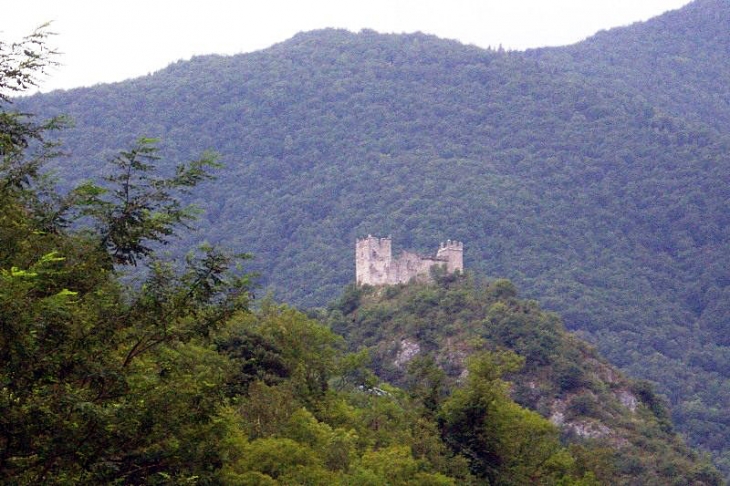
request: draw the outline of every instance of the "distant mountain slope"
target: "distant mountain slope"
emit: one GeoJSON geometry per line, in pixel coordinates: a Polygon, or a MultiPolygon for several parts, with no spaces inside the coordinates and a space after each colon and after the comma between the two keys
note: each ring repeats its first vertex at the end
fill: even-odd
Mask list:
{"type": "Polygon", "coordinates": [[[701,121],[726,132],[730,126],[730,69],[728,62],[730,55],[730,3],[726,0],[697,0],[682,9],[673,11],[644,23],[602,32],[581,43],[568,47],[541,49],[528,52],[528,56],[545,60],[607,83],[618,89],[639,93],[655,106],[676,116],[695,121],[701,121]]]}
{"type": "MultiPolygon", "coordinates": [[[[354,278],[353,247],[355,238],[366,234],[393,235],[400,246],[425,251],[447,237],[466,242],[465,265],[487,275],[507,277],[565,317],[568,328],[579,330],[611,359],[633,375],[656,380],[672,402],[679,428],[718,457],[730,450],[730,351],[728,297],[730,293],[730,143],[720,121],[701,107],[684,118],[681,106],[668,104],[684,88],[688,97],[723,97],[727,86],[656,83],[647,89],[617,82],[625,77],[595,63],[597,72],[585,72],[565,59],[568,51],[516,53],[487,51],[424,35],[386,35],[327,30],[302,34],[269,49],[249,55],[198,57],[137,80],[20,99],[17,108],[43,115],[69,114],[77,123],[66,135],[72,157],[54,166],[66,183],[103,173],[105,158],[140,135],[161,137],[166,161],[189,159],[207,148],[220,152],[226,168],[192,200],[206,211],[199,230],[186,243],[205,240],[256,254],[255,265],[278,296],[298,305],[322,305],[354,278]]],[[[724,22],[725,3],[700,2],[649,23],[630,27],[636,52],[644,53],[644,38],[659,53],[658,22],[696,26],[677,30],[691,43],[696,29],[714,31],[724,22]]],[[[716,55],[710,67],[703,52],[688,50],[694,73],[728,69],[728,59],[716,55]]],[[[600,56],[600,48],[573,47],[600,56]]]]}

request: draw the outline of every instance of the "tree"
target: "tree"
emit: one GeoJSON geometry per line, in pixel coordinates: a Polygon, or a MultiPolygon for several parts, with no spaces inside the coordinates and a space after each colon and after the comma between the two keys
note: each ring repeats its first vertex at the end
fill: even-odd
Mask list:
{"type": "Polygon", "coordinates": [[[408,371],[406,387],[413,398],[419,401],[423,408],[425,414],[430,415],[434,414],[438,409],[442,401],[446,394],[446,376],[442,369],[438,367],[434,359],[430,357],[416,357],[408,363],[408,371]]]}
{"type": "Polygon", "coordinates": [[[110,255],[114,264],[127,265],[136,265],[139,258],[152,254],[151,243],[156,242],[165,244],[179,226],[188,227],[188,223],[195,218],[194,208],[182,206],[174,191],[185,192],[202,181],[211,178],[208,169],[219,166],[213,153],[206,153],[199,159],[189,164],[182,164],[177,166],[174,176],[168,178],[156,177],[150,173],[159,157],[155,139],[140,138],[130,150],[123,151],[111,160],[117,172],[105,178],[107,189],[89,182],[73,191],[73,197],[83,208],[79,215],[92,217],[96,222],[101,245],[110,255]]]}
{"type": "Polygon", "coordinates": [[[0,101],[9,102],[10,94],[24,91],[38,84],[38,76],[45,74],[49,67],[56,65],[54,59],[57,52],[47,44],[47,40],[52,34],[47,29],[50,24],[44,24],[18,42],[8,44],[0,39],[0,101]]]}
{"type": "Polygon", "coordinates": [[[20,41],[8,44],[0,39],[0,104],[3,108],[0,112],[0,155],[2,159],[0,171],[3,175],[3,185],[0,190],[17,189],[29,183],[32,178],[37,178],[39,169],[43,161],[52,155],[51,149],[56,145],[45,140],[44,134],[63,125],[64,118],[60,117],[39,123],[35,121],[31,115],[8,110],[2,105],[11,105],[10,95],[24,91],[38,84],[38,76],[44,74],[47,68],[56,64],[55,59],[56,51],[48,47],[47,40],[50,35],[47,24],[40,27],[31,34],[20,41]],[[28,150],[34,143],[41,148],[39,155],[31,156],[28,150]]]}
{"type": "Polygon", "coordinates": [[[472,358],[470,362],[468,380],[465,386],[454,391],[451,397],[446,400],[440,412],[442,433],[453,450],[470,459],[472,473],[494,485],[543,484],[570,484],[572,468],[574,461],[570,454],[560,446],[558,431],[553,425],[536,413],[523,408],[509,399],[507,383],[501,380],[502,374],[516,371],[521,365],[520,358],[509,352],[483,354],[472,358]]]}
{"type": "Polygon", "coordinates": [[[5,223],[22,223],[21,229],[30,235],[32,246],[18,245],[0,269],[0,476],[3,482],[105,482],[118,477],[129,483],[145,482],[163,473],[175,477],[212,475],[220,462],[215,443],[227,432],[212,420],[226,401],[222,389],[229,371],[229,359],[211,349],[215,335],[234,313],[247,309],[247,276],[227,275],[231,259],[211,249],[188,259],[186,270],[178,275],[167,265],[154,261],[146,282],[137,290],[123,287],[107,267],[108,255],[90,238],[64,234],[38,234],[24,218],[0,220],[0,233],[7,229],[5,223]],[[35,259],[29,266],[12,264],[35,259]],[[48,252],[37,258],[33,257],[39,250],[48,252]]]}
{"type": "MultiPolygon", "coordinates": [[[[46,149],[39,158],[30,154],[33,143],[49,149],[43,138],[50,125],[35,125],[24,115],[2,111],[0,115],[2,162],[0,169],[0,350],[0,482],[12,484],[52,483],[142,483],[215,478],[222,462],[222,445],[231,425],[221,414],[226,403],[223,387],[229,373],[230,359],[214,350],[215,335],[235,313],[248,310],[249,276],[232,267],[239,258],[209,247],[190,253],[182,270],[154,258],[151,242],[162,243],[193,216],[177,199],[176,189],[189,189],[209,176],[207,170],[215,164],[211,155],[181,167],[169,178],[152,176],[157,155],[152,141],[146,138],[114,159],[117,173],[109,178],[110,190],[88,183],[64,196],[55,193],[39,173],[43,162],[51,155],[46,149]],[[122,284],[114,265],[137,264],[143,256],[149,268],[147,278],[137,288],[122,284]],[[86,222],[95,221],[94,230],[68,226],[69,221],[86,222]]],[[[45,66],[44,34],[35,34],[26,44],[0,45],[0,87],[18,91],[34,84],[33,74],[45,66]]]]}

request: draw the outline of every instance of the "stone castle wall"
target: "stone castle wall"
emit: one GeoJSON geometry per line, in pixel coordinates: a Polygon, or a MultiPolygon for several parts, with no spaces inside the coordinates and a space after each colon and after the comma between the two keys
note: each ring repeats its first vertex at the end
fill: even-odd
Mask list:
{"type": "Polygon", "coordinates": [[[463,272],[463,243],[449,240],[441,244],[435,256],[422,256],[412,252],[405,251],[395,260],[392,256],[391,238],[378,238],[370,235],[366,238],[358,239],[356,243],[356,281],[358,285],[390,285],[400,283],[406,283],[414,279],[418,281],[430,281],[430,268],[438,265],[445,266],[448,273],[452,273],[458,270],[463,272]]]}

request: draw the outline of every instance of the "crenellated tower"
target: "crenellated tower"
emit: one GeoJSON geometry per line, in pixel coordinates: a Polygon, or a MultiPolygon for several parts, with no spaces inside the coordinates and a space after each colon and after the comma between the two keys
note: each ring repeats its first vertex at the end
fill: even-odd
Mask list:
{"type": "Polygon", "coordinates": [[[458,270],[458,271],[463,272],[463,243],[457,241],[447,240],[446,243],[441,243],[438,251],[437,252],[437,259],[444,259],[447,263],[447,269],[448,273],[453,273],[458,270]]]}
{"type": "Polygon", "coordinates": [[[391,238],[378,238],[368,234],[368,237],[356,240],[356,280],[357,284],[365,284],[376,285],[387,284],[390,272],[392,260],[391,238]]]}

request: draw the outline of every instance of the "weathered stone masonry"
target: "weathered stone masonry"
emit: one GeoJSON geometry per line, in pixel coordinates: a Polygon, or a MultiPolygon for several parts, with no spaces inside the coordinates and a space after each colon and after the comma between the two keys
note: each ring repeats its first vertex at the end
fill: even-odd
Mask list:
{"type": "Polygon", "coordinates": [[[379,238],[368,235],[368,238],[358,239],[356,243],[356,281],[358,285],[384,285],[402,283],[406,283],[413,279],[420,281],[430,281],[430,269],[436,265],[445,266],[448,273],[452,273],[458,270],[463,272],[463,243],[449,240],[441,244],[435,256],[422,256],[412,252],[404,251],[397,260],[392,258],[391,238],[379,238]]]}

